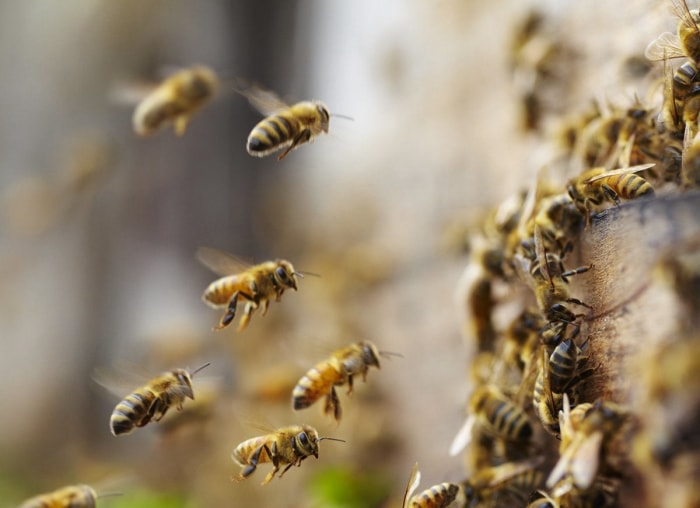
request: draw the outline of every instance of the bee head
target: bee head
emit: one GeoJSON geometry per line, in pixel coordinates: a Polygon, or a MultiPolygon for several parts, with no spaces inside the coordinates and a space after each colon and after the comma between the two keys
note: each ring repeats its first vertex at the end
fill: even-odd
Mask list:
{"type": "Polygon", "coordinates": [[[324,104],[317,102],[315,105],[320,118],[320,125],[321,129],[324,133],[328,133],[329,127],[330,114],[328,110],[324,104]]]}
{"type": "Polygon", "coordinates": [[[274,276],[280,287],[293,288],[296,292],[297,288],[296,277],[297,273],[290,262],[282,260],[277,262],[279,263],[275,269],[274,276]]]}
{"type": "Polygon", "coordinates": [[[192,386],[190,373],[184,369],[178,369],[172,372],[179,385],[179,390],[186,396],[193,400],[194,400],[194,396],[192,386]]]}
{"type": "Polygon", "coordinates": [[[301,431],[296,436],[296,443],[299,450],[303,456],[307,456],[312,455],[316,458],[318,458],[318,447],[319,437],[317,432],[314,428],[304,424],[301,431]]]}

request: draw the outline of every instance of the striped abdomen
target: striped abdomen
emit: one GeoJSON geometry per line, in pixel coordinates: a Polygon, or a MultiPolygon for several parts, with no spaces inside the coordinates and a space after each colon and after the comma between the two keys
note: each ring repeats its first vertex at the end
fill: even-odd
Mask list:
{"type": "Polygon", "coordinates": [[[532,435],[532,427],[524,411],[508,400],[495,398],[489,398],[485,403],[481,419],[491,431],[498,436],[507,439],[515,441],[527,441],[532,435]]]}
{"type": "Polygon", "coordinates": [[[117,436],[131,432],[136,427],[141,427],[147,424],[151,420],[150,409],[154,401],[155,395],[151,390],[139,390],[125,397],[115,408],[110,419],[110,427],[113,435],[117,436]]]}
{"type": "MultiPolygon", "coordinates": [[[[259,437],[254,437],[242,442],[233,450],[232,455],[233,460],[242,466],[249,465],[251,455],[268,441],[268,436],[257,436],[259,437]]],[[[258,461],[260,463],[269,462],[270,458],[264,449],[260,455],[258,461]]]]}
{"type": "Polygon", "coordinates": [[[613,175],[593,183],[599,185],[606,185],[612,189],[618,196],[627,199],[634,199],[642,196],[654,194],[654,190],[647,180],[640,176],[632,173],[627,174],[613,175]]]}
{"type": "Polygon", "coordinates": [[[233,294],[237,289],[239,279],[239,275],[229,275],[216,280],[209,285],[203,294],[202,299],[207,303],[215,307],[228,305],[233,294]]]}
{"type": "Polygon", "coordinates": [[[53,492],[31,498],[20,505],[20,508],[95,508],[97,495],[93,489],[86,485],[76,485],[62,488],[53,492]]]}
{"type": "Polygon", "coordinates": [[[447,482],[434,486],[412,497],[408,504],[408,508],[442,508],[446,507],[456,499],[459,489],[457,485],[447,482]]]}
{"type": "Polygon", "coordinates": [[[307,408],[314,403],[320,398],[328,394],[334,385],[344,383],[345,379],[336,362],[328,361],[324,361],[319,363],[308,371],[299,381],[293,390],[292,399],[292,405],[295,410],[307,408]]]}
{"type": "Polygon", "coordinates": [[[259,156],[261,157],[274,152],[290,144],[303,128],[302,122],[294,116],[291,108],[270,116],[262,120],[254,127],[249,136],[247,142],[247,150],[250,155],[259,156]]]}

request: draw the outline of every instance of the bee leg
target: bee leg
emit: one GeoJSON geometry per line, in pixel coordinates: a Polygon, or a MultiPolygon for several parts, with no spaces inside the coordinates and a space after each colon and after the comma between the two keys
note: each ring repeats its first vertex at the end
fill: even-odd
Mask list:
{"type": "Polygon", "coordinates": [[[348,389],[347,394],[349,395],[352,393],[353,389],[353,377],[354,376],[350,375],[348,377],[347,383],[348,381],[348,389]]]}
{"type": "Polygon", "coordinates": [[[247,302],[243,315],[239,321],[239,325],[237,331],[240,332],[244,330],[247,326],[252,316],[253,311],[257,308],[257,305],[252,302],[247,302]]]}
{"type": "Polygon", "coordinates": [[[267,474],[261,485],[265,485],[272,480],[279,469],[279,454],[276,442],[272,442],[271,450],[264,444],[263,447],[266,451],[271,460],[273,466],[273,470],[267,474]]]}
{"type": "Polygon", "coordinates": [[[261,447],[257,448],[251,456],[250,455],[249,463],[241,472],[239,479],[240,480],[247,478],[250,475],[256,470],[261,454],[263,450],[270,456],[269,450],[266,445],[262,445],[261,447]]]}
{"type": "Polygon", "coordinates": [[[330,392],[326,397],[325,402],[324,413],[328,414],[332,412],[334,418],[338,423],[342,416],[342,412],[339,399],[335,387],[332,387],[330,392]]]}
{"type": "Polygon", "coordinates": [[[230,300],[225,314],[221,319],[219,325],[214,329],[218,330],[223,329],[231,323],[235,317],[237,305],[237,303],[239,296],[246,296],[239,291],[235,291],[230,300]]]}
{"type": "Polygon", "coordinates": [[[153,402],[150,407],[146,416],[141,422],[142,425],[144,425],[150,421],[159,422],[165,414],[169,406],[169,401],[164,400],[163,397],[157,397],[153,402]]]}
{"type": "Polygon", "coordinates": [[[589,309],[591,309],[593,308],[589,305],[583,302],[578,299],[574,298],[569,298],[565,300],[567,301],[566,302],[575,304],[580,306],[585,307],[589,309]]]}
{"type": "Polygon", "coordinates": [[[278,156],[278,160],[281,160],[287,156],[290,151],[294,149],[299,145],[309,141],[311,138],[311,131],[308,129],[304,129],[297,134],[294,138],[291,144],[278,156]]]}
{"type": "Polygon", "coordinates": [[[614,202],[617,207],[620,203],[620,200],[618,195],[609,185],[605,184],[601,186],[601,187],[605,193],[607,198],[614,202]]]}
{"type": "Polygon", "coordinates": [[[174,131],[177,136],[181,136],[184,135],[189,120],[189,116],[185,115],[180,115],[175,119],[174,124],[174,131]]]}
{"type": "Polygon", "coordinates": [[[269,305],[269,300],[265,299],[261,301],[262,306],[262,310],[261,314],[262,316],[266,315],[267,310],[269,305]]]}

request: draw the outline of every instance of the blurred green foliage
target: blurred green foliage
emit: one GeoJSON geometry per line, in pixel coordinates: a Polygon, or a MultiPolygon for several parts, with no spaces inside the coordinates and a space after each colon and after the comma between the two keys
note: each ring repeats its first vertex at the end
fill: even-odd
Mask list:
{"type": "Polygon", "coordinates": [[[328,508],[375,508],[381,506],[391,493],[391,482],[385,473],[379,471],[365,472],[359,472],[349,467],[327,468],[315,476],[309,484],[309,490],[313,501],[312,506],[328,508]]]}

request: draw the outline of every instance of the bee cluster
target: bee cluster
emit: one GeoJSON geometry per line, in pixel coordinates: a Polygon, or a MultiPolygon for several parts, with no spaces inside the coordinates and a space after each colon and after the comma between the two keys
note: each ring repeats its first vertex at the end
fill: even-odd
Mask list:
{"type": "MultiPolygon", "coordinates": [[[[664,33],[650,44],[645,53],[649,60],[663,62],[663,95],[656,93],[646,103],[638,99],[628,107],[596,106],[562,122],[558,134],[564,153],[553,163],[577,174],[561,185],[544,169],[533,186],[494,208],[470,239],[470,260],[459,286],[459,298],[466,311],[463,334],[473,355],[469,368],[474,387],[467,406],[467,420],[452,444],[451,455],[462,454],[469,477],[461,485],[468,506],[586,507],[591,506],[697,506],[700,501],[696,480],[700,469],[700,451],[697,446],[697,397],[698,375],[689,370],[700,358],[700,337],[693,316],[698,313],[697,298],[688,294],[700,277],[697,255],[697,219],[681,219],[691,226],[675,225],[673,234],[652,229],[645,216],[666,208],[669,217],[679,217],[678,202],[697,201],[698,94],[697,49],[700,45],[700,16],[683,2],[673,2],[678,14],[677,34],[664,33]],[[618,245],[609,237],[628,234],[631,226],[656,232],[657,238],[666,238],[670,246],[636,258],[651,272],[636,281],[639,291],[616,294],[616,280],[626,275],[607,272],[602,242],[618,245]],[[611,325],[642,303],[641,294],[665,290],[686,301],[676,327],[657,339],[650,330],[636,329],[637,335],[629,339],[611,325]],[[648,357],[633,346],[620,353],[611,342],[644,342],[648,357]],[[587,293],[573,281],[591,278],[606,280],[587,293]],[[674,73],[671,61],[678,56],[686,59],[674,73]],[[625,210],[637,210],[633,220],[625,216],[625,210]]],[[[534,84],[522,98],[526,129],[533,130],[546,111],[532,109],[539,90],[534,84]]],[[[532,15],[523,26],[517,46],[534,38],[541,18],[532,15]]]]}

